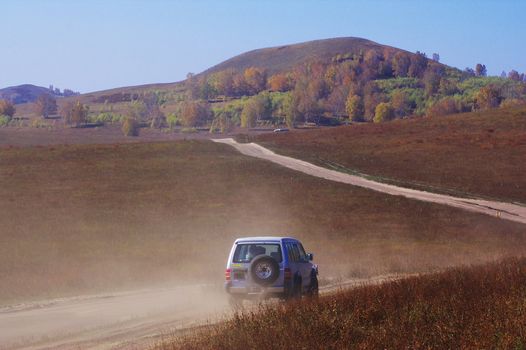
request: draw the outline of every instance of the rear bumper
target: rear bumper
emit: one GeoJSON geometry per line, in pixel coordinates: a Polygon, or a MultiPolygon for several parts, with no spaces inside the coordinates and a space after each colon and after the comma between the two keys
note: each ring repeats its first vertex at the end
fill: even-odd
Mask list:
{"type": "Polygon", "coordinates": [[[263,287],[255,285],[245,286],[233,286],[228,282],[224,285],[226,293],[240,295],[240,294],[249,295],[273,294],[281,294],[285,292],[285,288],[283,286],[279,286],[263,287]]]}

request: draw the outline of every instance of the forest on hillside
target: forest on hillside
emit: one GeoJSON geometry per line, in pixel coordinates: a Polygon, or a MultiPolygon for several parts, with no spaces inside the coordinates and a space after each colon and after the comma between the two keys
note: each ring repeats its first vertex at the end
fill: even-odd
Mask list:
{"type": "MultiPolygon", "coordinates": [[[[232,68],[196,75],[189,73],[186,80],[176,88],[160,90],[152,89],[136,93],[117,92],[100,96],[85,105],[74,97],[58,105],[52,95],[41,96],[34,104],[35,114],[47,118],[58,113],[68,125],[81,126],[86,124],[122,123],[125,135],[136,135],[140,127],[194,130],[205,127],[212,132],[226,132],[237,126],[248,128],[285,125],[291,128],[303,125],[335,125],[354,122],[385,122],[398,118],[426,116],[432,117],[526,103],[526,76],[513,70],[498,77],[488,77],[485,65],[479,63],[475,67],[462,70],[441,64],[439,54],[433,54],[431,59],[421,52],[412,53],[388,47],[381,49],[368,49],[346,54],[339,54],[329,59],[308,61],[298,64],[287,70],[270,73],[267,69],[254,66],[243,70],[232,68]]],[[[4,100],[0,105],[0,124],[9,125],[15,108],[4,100]]]]}

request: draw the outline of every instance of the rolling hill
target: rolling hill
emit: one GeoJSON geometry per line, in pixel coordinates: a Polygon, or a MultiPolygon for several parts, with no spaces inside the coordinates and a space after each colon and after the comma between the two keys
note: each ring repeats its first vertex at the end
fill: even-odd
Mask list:
{"type": "Polygon", "coordinates": [[[46,94],[56,96],[56,94],[48,88],[37,86],[30,84],[22,84],[24,85],[13,86],[0,89],[0,99],[5,99],[9,100],[15,104],[21,104],[31,102],[35,102],[39,95],[46,94]]]}
{"type": "MultiPolygon", "coordinates": [[[[328,62],[338,55],[357,54],[371,49],[380,52],[387,50],[394,52],[402,52],[410,55],[414,54],[401,49],[380,44],[366,39],[353,37],[342,37],[310,41],[301,43],[253,50],[233,57],[197,74],[197,76],[205,76],[225,70],[232,70],[240,72],[249,67],[256,67],[266,69],[270,75],[278,73],[291,71],[294,67],[307,62],[314,61],[328,62]]],[[[87,93],[80,96],[81,101],[85,103],[96,102],[122,94],[138,94],[154,90],[159,91],[179,91],[184,90],[184,81],[170,83],[156,83],[134,86],[120,87],[112,89],[87,93]]]]}
{"type": "Polygon", "coordinates": [[[267,69],[270,75],[272,74],[289,71],[294,67],[300,64],[310,61],[328,61],[337,55],[348,54],[358,54],[360,51],[365,52],[370,49],[377,51],[389,50],[400,51],[410,54],[406,51],[377,43],[366,39],[353,37],[342,37],[340,38],[334,38],[310,41],[296,44],[265,48],[250,51],[236,56],[218,64],[204,71],[200,74],[209,74],[229,69],[240,71],[250,67],[257,67],[267,69]]]}

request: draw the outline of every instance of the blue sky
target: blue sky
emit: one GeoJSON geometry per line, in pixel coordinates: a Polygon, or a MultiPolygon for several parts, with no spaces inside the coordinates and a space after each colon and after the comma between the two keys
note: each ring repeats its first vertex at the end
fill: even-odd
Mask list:
{"type": "Polygon", "coordinates": [[[29,83],[46,86],[52,84],[60,88],[69,88],[83,92],[147,83],[179,81],[189,72],[199,72],[230,57],[252,49],[333,37],[356,36],[412,51],[418,50],[428,54],[439,53],[444,63],[461,68],[472,67],[479,62],[486,64],[489,73],[494,75],[513,69],[526,73],[526,47],[523,42],[526,35],[526,1],[465,1],[461,0],[425,1],[286,1],[245,1],[91,0],[1,0],[3,33],[0,60],[0,87],[29,83]]]}

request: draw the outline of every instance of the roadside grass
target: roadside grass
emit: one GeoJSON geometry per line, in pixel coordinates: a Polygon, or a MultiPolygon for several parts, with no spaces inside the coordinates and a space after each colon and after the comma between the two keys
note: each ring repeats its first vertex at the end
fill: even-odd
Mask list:
{"type": "Polygon", "coordinates": [[[204,327],[196,331],[164,342],[152,348],[156,350],[195,349],[280,349],[308,348],[313,349],[526,349],[526,258],[501,261],[480,266],[452,268],[440,273],[418,276],[373,286],[365,286],[313,299],[281,304],[264,305],[255,310],[239,312],[226,321],[218,324],[204,327]]]}
{"type": "Polygon", "coordinates": [[[79,145],[0,149],[0,305],[36,299],[137,288],[189,283],[222,283],[225,261],[233,240],[240,236],[265,235],[291,235],[303,240],[306,249],[314,253],[323,279],[373,276],[392,273],[423,272],[460,264],[485,262],[508,256],[520,255],[526,253],[526,231],[522,225],[438,205],[385,195],[300,174],[267,162],[241,155],[230,146],[195,140],[174,142],[101,145],[79,145]]]}
{"type": "Polygon", "coordinates": [[[380,181],[437,192],[443,192],[464,196],[480,196],[526,204],[526,116],[526,108],[523,106],[441,117],[401,120],[380,124],[357,124],[343,127],[276,134],[268,134],[251,137],[239,137],[243,141],[255,141],[280,153],[313,162],[319,165],[352,173],[364,173],[380,181]]]}

